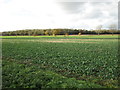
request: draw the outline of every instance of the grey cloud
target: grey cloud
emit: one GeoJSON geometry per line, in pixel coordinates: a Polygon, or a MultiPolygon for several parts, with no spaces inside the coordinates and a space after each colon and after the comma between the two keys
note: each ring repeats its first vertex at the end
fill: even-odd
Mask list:
{"type": "MultiPolygon", "coordinates": [[[[89,7],[93,7],[93,10],[89,13],[85,14],[85,16],[83,17],[90,19],[96,19],[101,18],[102,19],[112,17],[116,19],[117,15],[117,12],[113,9],[110,11],[106,10],[106,8],[109,8],[107,7],[112,6],[112,3],[110,2],[103,2],[105,3],[101,2],[92,2],[88,4],[91,6],[89,7]],[[104,10],[107,14],[108,12],[109,17],[104,13],[104,10]],[[104,8],[103,9],[103,7],[104,7],[104,8]]],[[[86,6],[86,8],[90,8],[88,7],[86,6]]]]}
{"type": "Polygon", "coordinates": [[[95,7],[96,6],[101,6],[99,7],[112,4],[112,2],[90,2],[91,5],[95,7]]]}
{"type": "Polygon", "coordinates": [[[86,14],[85,13],[84,18],[89,19],[95,19],[100,18],[104,16],[103,12],[99,10],[94,10],[88,14],[86,14]]]}
{"type": "MultiPolygon", "coordinates": [[[[73,16],[75,17],[71,19],[71,22],[76,22],[76,23],[83,20],[83,22],[86,20],[92,20],[90,21],[94,20],[98,22],[102,22],[100,23],[107,25],[110,23],[116,23],[117,19],[117,12],[115,7],[114,9],[115,4],[111,2],[59,2],[59,4],[63,11],[64,11],[69,15],[74,14],[73,16]],[[89,8],[91,8],[90,10],[89,12],[89,8]],[[114,8],[111,8],[112,7],[114,8]]],[[[120,20],[119,21],[119,28],[120,26],[120,20]]],[[[119,19],[120,19],[120,15],[119,14],[119,19]]]]}
{"type": "Polygon", "coordinates": [[[84,11],[84,7],[83,9],[85,2],[59,2],[59,4],[64,11],[69,14],[76,14],[81,12],[84,11]]]}
{"type": "Polygon", "coordinates": [[[93,11],[92,11],[88,14],[85,15],[85,11],[90,8],[89,7],[89,6],[86,5],[89,3],[85,2],[59,2],[60,7],[64,10],[62,11],[64,11],[68,14],[79,14],[81,15],[79,16],[84,15],[83,19],[84,17],[89,18],[96,18],[104,16],[104,15],[100,9],[100,7],[104,7],[112,3],[110,2],[89,2],[91,8],[92,7],[93,7],[93,11]]]}

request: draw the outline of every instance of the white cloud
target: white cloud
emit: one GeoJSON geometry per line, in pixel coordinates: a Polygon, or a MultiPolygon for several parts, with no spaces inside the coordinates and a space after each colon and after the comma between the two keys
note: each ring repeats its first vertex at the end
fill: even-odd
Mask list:
{"type": "Polygon", "coordinates": [[[0,19],[0,29],[1,31],[16,30],[23,29],[42,28],[88,28],[94,28],[98,25],[100,24],[104,24],[104,27],[108,26],[111,23],[117,23],[117,18],[116,18],[118,13],[117,12],[117,4],[116,2],[106,3],[83,3],[85,4],[77,3],[75,5],[75,2],[68,5],[69,2],[66,4],[59,2],[54,2],[54,0],[14,0],[1,0],[0,3],[0,12],[1,10],[0,19]]]}

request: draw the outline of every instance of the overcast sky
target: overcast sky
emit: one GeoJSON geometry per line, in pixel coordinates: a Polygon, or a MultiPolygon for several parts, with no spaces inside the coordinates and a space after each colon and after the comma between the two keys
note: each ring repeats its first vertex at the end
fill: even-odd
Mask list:
{"type": "Polygon", "coordinates": [[[77,1],[75,0],[70,2],[67,0],[25,0],[0,0],[0,31],[8,31],[26,29],[36,29],[55,28],[75,28],[90,29],[94,29],[99,25],[103,25],[103,28],[107,28],[110,24],[117,24],[118,22],[118,2],[117,2],[110,0],[111,1],[106,0],[100,2],[100,0],[93,0],[93,2],[87,2],[90,0],[81,0],[77,1]]]}

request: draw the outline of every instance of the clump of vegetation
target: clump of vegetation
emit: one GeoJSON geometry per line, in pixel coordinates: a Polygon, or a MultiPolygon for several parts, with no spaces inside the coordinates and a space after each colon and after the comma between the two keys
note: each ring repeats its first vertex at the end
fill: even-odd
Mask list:
{"type": "Polygon", "coordinates": [[[53,72],[49,71],[44,71],[34,66],[29,67],[23,64],[19,64],[15,62],[5,61],[3,63],[3,71],[5,71],[1,74],[3,74],[3,88],[102,88],[104,87],[93,83],[92,83],[79,80],[77,80],[74,78],[69,78],[65,77],[53,72]]]}

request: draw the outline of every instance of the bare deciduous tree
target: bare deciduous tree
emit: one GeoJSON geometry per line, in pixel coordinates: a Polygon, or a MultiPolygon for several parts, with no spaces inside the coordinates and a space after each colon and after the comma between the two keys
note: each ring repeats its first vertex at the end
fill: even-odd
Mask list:
{"type": "Polygon", "coordinates": [[[96,31],[98,34],[99,35],[102,28],[102,25],[98,25],[96,28],[96,31]]]}
{"type": "Polygon", "coordinates": [[[112,36],[115,31],[116,29],[117,31],[117,25],[115,24],[110,24],[109,29],[112,34],[112,36]]]}

